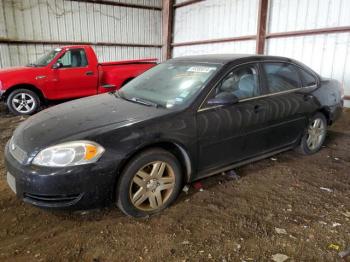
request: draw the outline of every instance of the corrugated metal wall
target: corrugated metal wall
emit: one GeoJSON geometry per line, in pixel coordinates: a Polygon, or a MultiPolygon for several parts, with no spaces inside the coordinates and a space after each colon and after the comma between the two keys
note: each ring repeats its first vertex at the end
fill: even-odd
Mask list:
{"type": "MultiPolygon", "coordinates": [[[[350,96],[350,33],[334,33],[332,34],[322,34],[306,36],[275,38],[267,40],[266,50],[265,53],[272,55],[281,55],[291,57],[303,62],[308,65],[323,76],[335,78],[344,83],[345,91],[345,95],[350,96]]],[[[268,32],[270,33],[332,27],[350,25],[350,0],[271,0],[268,24],[268,32]]],[[[346,101],[346,105],[350,108],[350,101],[346,101]]]]}
{"type": "MultiPolygon", "coordinates": [[[[64,0],[0,0],[0,38],[19,40],[52,41],[74,41],[137,44],[162,45],[161,28],[162,14],[160,10],[150,10],[93,3],[79,2],[64,0]]],[[[0,44],[0,67],[20,65],[34,60],[54,46],[47,44],[0,44]]],[[[110,46],[94,46],[101,61],[150,57],[161,58],[161,47],[132,47],[110,46]]],[[[160,7],[163,0],[113,0],[118,2],[160,7]]]]}
{"type": "MultiPolygon", "coordinates": [[[[175,9],[173,42],[176,43],[205,40],[252,35],[256,34],[258,5],[258,0],[212,0],[201,2],[175,9]]],[[[173,52],[174,57],[193,54],[216,53],[255,53],[255,40],[252,41],[245,41],[185,46],[174,47],[173,52]]],[[[181,0],[177,0],[176,3],[185,2],[181,0]]]]}

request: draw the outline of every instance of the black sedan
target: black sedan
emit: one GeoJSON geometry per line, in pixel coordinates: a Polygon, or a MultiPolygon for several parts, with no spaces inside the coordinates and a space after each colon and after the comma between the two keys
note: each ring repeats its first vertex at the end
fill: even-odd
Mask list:
{"type": "Polygon", "coordinates": [[[119,91],[73,101],[50,108],[31,117],[17,128],[5,149],[5,158],[8,184],[18,197],[36,206],[47,208],[90,208],[115,202],[125,214],[136,217],[146,217],[162,210],[171,204],[176,198],[184,184],[214,174],[294,148],[302,154],[312,154],[320,149],[325,140],[327,127],[339,117],[343,106],[343,92],[339,82],[321,77],[311,69],[296,61],[281,57],[246,55],[208,55],[176,58],[156,66],[130,82],[119,91]]]}

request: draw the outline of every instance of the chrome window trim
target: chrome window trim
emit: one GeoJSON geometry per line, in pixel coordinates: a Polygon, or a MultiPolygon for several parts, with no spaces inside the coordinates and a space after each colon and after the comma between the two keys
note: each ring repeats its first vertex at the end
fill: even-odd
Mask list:
{"type": "MultiPolygon", "coordinates": [[[[315,85],[303,87],[303,86],[296,88],[279,92],[268,94],[252,97],[239,100],[238,103],[257,99],[272,96],[288,93],[291,93],[304,88],[313,88],[317,87],[318,83],[315,84],[315,85]]],[[[212,87],[202,102],[197,110],[197,112],[201,112],[209,110],[218,108],[223,107],[223,105],[219,105],[210,107],[202,107],[210,94],[217,85],[226,75],[226,73],[224,76],[220,78],[216,84],[212,87]]],[[[289,61],[273,60],[266,60],[262,61],[254,61],[246,62],[235,66],[230,70],[233,70],[238,67],[242,65],[245,65],[253,63],[257,64],[258,63],[272,62],[279,63],[288,63],[293,65],[304,70],[306,70],[304,68],[297,64],[289,61]]],[[[312,74],[316,79],[316,80],[319,78],[317,78],[312,74]]],[[[309,72],[308,70],[305,71],[309,72]]]]}

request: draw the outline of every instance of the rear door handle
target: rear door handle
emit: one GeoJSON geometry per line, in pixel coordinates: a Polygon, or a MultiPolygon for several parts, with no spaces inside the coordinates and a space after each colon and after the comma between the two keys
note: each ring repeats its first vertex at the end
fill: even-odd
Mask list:
{"type": "Polygon", "coordinates": [[[84,74],[89,76],[90,75],[94,75],[94,72],[92,71],[88,71],[84,74]]]}
{"type": "Polygon", "coordinates": [[[260,112],[264,110],[264,107],[261,105],[255,105],[254,108],[254,112],[256,113],[260,112]]]}

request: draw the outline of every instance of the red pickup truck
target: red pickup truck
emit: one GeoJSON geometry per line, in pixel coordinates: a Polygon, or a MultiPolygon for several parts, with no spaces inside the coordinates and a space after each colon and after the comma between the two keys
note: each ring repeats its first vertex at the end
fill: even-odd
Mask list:
{"type": "Polygon", "coordinates": [[[72,46],[66,46],[54,49],[39,59],[35,62],[23,67],[17,67],[0,70],[0,98],[5,101],[8,107],[12,113],[19,115],[25,114],[29,115],[34,113],[40,109],[42,105],[52,100],[65,100],[94,95],[101,93],[113,91],[118,89],[132,79],[150,68],[156,65],[156,59],[131,60],[115,62],[99,63],[95,53],[91,46],[83,45],[76,45],[72,46]]]}

